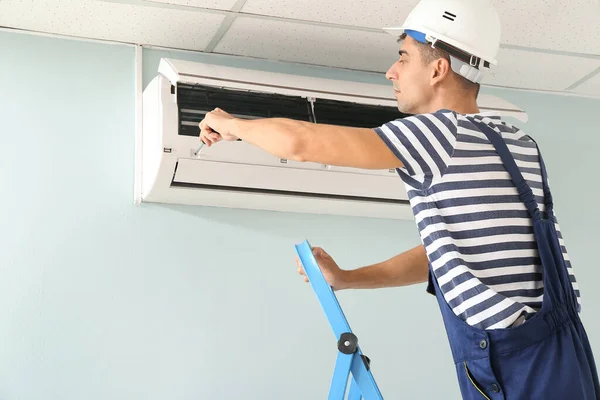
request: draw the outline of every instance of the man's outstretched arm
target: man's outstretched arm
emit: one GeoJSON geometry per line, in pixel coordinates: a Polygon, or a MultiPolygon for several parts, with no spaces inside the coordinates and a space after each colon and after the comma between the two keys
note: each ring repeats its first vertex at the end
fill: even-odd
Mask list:
{"type": "Polygon", "coordinates": [[[240,139],[258,147],[278,157],[303,162],[314,162],[322,164],[353,167],[367,169],[381,169],[402,168],[402,163],[373,129],[347,127],[307,122],[284,118],[272,118],[249,120],[235,118],[223,111],[218,109],[207,114],[204,120],[200,123],[201,133],[200,138],[209,146],[221,140],[230,141],[240,139]]]}
{"type": "MultiPolygon", "coordinates": [[[[428,259],[423,245],[414,248],[382,262],[352,270],[341,269],[329,254],[319,247],[313,248],[313,254],[327,282],[334,290],[357,289],[372,289],[405,286],[428,281],[428,259]]],[[[299,274],[304,276],[304,281],[309,282],[297,257],[296,259],[299,274]]]]}

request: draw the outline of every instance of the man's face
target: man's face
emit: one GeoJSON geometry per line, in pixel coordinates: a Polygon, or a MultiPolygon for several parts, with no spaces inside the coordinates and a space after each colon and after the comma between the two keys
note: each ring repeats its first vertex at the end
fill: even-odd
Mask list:
{"type": "Polygon", "coordinates": [[[390,67],[386,74],[386,78],[392,81],[399,110],[404,113],[411,114],[424,113],[429,111],[426,109],[431,100],[433,93],[430,84],[430,68],[424,64],[416,41],[412,37],[407,37],[403,41],[399,52],[400,54],[399,60],[390,67]]]}

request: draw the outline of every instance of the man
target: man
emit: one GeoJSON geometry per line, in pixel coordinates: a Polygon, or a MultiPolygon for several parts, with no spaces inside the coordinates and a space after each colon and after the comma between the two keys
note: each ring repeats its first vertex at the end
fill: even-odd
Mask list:
{"type": "Polygon", "coordinates": [[[523,132],[495,116],[481,114],[476,103],[480,81],[491,65],[495,65],[500,43],[500,20],[490,0],[421,0],[401,27],[384,29],[402,42],[399,60],[391,66],[386,75],[392,83],[399,110],[412,116],[387,123],[374,129],[339,127],[277,118],[245,121],[234,118],[220,109],[210,112],[201,123],[201,140],[210,146],[222,140],[243,140],[281,158],[325,164],[372,169],[396,168],[406,187],[423,244],[384,262],[354,270],[342,270],[323,249],[315,248],[314,254],[327,281],[335,290],[400,286],[429,281],[428,291],[436,295],[447,331],[461,391],[465,399],[600,399],[600,391],[591,348],[579,317],[580,294],[554,212],[544,164],[535,142],[523,132]]]}

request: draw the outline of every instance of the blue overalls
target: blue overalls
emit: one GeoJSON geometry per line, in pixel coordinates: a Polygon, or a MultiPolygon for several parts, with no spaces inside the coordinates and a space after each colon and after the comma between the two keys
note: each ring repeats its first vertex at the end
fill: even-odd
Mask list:
{"type": "Polygon", "coordinates": [[[552,198],[548,185],[545,167],[540,153],[540,159],[546,208],[546,213],[540,212],[532,191],[524,179],[499,132],[479,120],[472,120],[493,144],[501,158],[532,218],[534,233],[541,259],[544,289],[541,309],[523,324],[514,328],[485,331],[471,326],[456,316],[445,300],[430,265],[428,292],[436,295],[441,310],[455,365],[461,392],[464,399],[548,400],[553,399],[583,400],[600,399],[600,387],[594,359],[587,335],[577,312],[577,299],[568,275],[555,227],[552,198]]]}

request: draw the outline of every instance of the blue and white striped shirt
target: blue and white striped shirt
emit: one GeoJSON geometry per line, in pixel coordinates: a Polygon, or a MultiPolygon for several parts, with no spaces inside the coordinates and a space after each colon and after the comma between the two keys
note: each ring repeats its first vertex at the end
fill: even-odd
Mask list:
{"type": "MultiPolygon", "coordinates": [[[[445,299],[456,315],[471,325],[481,329],[498,329],[518,326],[526,318],[540,309],[543,296],[543,285],[540,260],[533,232],[532,221],[494,147],[484,134],[471,122],[478,119],[499,129],[520,170],[536,197],[540,211],[544,211],[544,199],[538,153],[534,142],[521,130],[503,121],[500,117],[487,114],[466,115],[447,110],[441,110],[435,113],[413,116],[389,122],[375,130],[405,166],[397,170],[405,184],[422,242],[445,299]]],[[[556,226],[563,253],[580,308],[580,294],[558,223],[556,226]]]]}

